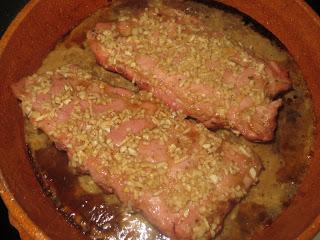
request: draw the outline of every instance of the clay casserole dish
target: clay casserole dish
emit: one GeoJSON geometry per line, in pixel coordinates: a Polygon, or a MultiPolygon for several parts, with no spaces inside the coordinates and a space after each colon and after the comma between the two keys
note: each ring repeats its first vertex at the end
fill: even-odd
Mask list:
{"type": "MultiPolygon", "coordinates": [[[[17,102],[10,89],[10,85],[23,77],[31,74],[36,71],[45,57],[53,48],[59,39],[66,34],[82,20],[100,8],[110,4],[110,1],[102,0],[89,1],[83,0],[56,1],[42,0],[31,0],[13,22],[1,40],[0,45],[0,77],[1,81],[0,94],[1,111],[0,126],[0,193],[10,212],[10,219],[20,232],[22,239],[84,239],[80,232],[66,222],[64,218],[57,212],[53,203],[42,192],[31,165],[24,140],[23,117],[17,102]]],[[[271,239],[275,240],[296,239],[310,239],[320,228],[320,84],[320,19],[302,0],[255,0],[254,4],[250,1],[226,0],[219,0],[223,3],[244,12],[267,28],[283,43],[294,58],[302,71],[313,100],[315,116],[315,144],[309,168],[297,194],[291,204],[272,225],[261,232],[256,234],[254,239],[271,239]]]]}

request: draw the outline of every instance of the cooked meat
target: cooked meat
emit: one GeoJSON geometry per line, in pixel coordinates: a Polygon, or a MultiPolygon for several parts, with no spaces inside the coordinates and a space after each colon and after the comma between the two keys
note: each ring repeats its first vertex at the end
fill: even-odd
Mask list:
{"type": "Polygon", "coordinates": [[[291,85],[287,72],[277,63],[273,61],[266,61],[257,57],[248,50],[243,48],[240,43],[236,43],[220,32],[214,32],[203,24],[202,20],[178,10],[167,7],[147,8],[135,16],[121,16],[117,22],[98,23],[94,29],[88,33],[89,44],[99,63],[107,69],[117,72],[134,82],[142,89],[150,91],[170,107],[175,110],[179,110],[203,123],[209,128],[229,128],[253,141],[267,141],[272,139],[276,123],[277,110],[282,104],[281,99],[272,100],[278,93],[288,90],[291,85]]]}
{"type": "Polygon", "coordinates": [[[43,130],[55,143],[58,148],[67,151],[71,166],[88,173],[107,191],[114,191],[121,201],[139,211],[154,225],[165,234],[173,238],[186,239],[206,239],[214,236],[221,228],[224,217],[235,203],[242,198],[256,181],[261,168],[260,161],[247,146],[233,142],[208,130],[202,125],[183,119],[186,117],[180,112],[174,112],[147,93],[142,91],[136,94],[120,88],[115,88],[100,80],[96,79],[91,73],[76,66],[67,66],[52,72],[25,78],[13,86],[14,93],[22,101],[21,105],[24,113],[30,120],[34,126],[43,130]]]}

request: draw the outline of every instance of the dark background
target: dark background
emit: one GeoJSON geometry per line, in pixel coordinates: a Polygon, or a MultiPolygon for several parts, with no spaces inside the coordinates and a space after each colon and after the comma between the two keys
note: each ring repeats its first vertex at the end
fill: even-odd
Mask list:
{"type": "MultiPolygon", "coordinates": [[[[7,27],[20,9],[30,0],[0,0],[0,37],[4,33],[7,27]]],[[[0,225],[0,239],[11,240],[16,240],[20,239],[19,236],[18,232],[9,224],[7,210],[0,197],[0,218],[1,216],[0,225]]],[[[310,4],[316,12],[320,15],[320,4],[319,0],[307,0],[306,2],[310,4]]]]}

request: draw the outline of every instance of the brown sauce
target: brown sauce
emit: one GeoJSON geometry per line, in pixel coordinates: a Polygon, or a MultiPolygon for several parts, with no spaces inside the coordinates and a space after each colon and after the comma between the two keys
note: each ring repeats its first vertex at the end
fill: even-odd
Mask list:
{"type": "MultiPolygon", "coordinates": [[[[243,15],[234,14],[235,10],[226,10],[219,4],[213,6],[218,8],[209,8],[204,5],[189,1],[183,3],[170,1],[170,4],[180,8],[191,14],[204,17],[206,24],[218,31],[223,31],[235,41],[240,41],[246,47],[250,48],[258,55],[264,58],[283,62],[290,71],[290,76],[293,81],[293,89],[284,96],[284,105],[279,114],[277,131],[274,141],[262,144],[256,143],[249,143],[259,156],[265,168],[261,175],[259,184],[251,189],[247,197],[235,207],[225,220],[224,229],[217,239],[248,239],[257,231],[271,224],[276,217],[288,206],[298,187],[308,163],[309,156],[312,154],[314,117],[310,97],[298,68],[284,49],[279,48],[275,41],[271,41],[254,31],[261,31],[261,27],[248,22],[248,18],[243,19],[243,15]],[[254,25],[254,29],[248,26],[254,25]]],[[[43,133],[30,127],[26,122],[26,141],[33,151],[34,162],[39,175],[39,179],[47,195],[52,198],[58,209],[70,223],[76,226],[85,234],[95,239],[167,239],[149,224],[139,215],[121,204],[115,195],[103,193],[101,189],[93,183],[89,176],[81,176],[71,170],[68,166],[68,159],[66,153],[57,150],[43,133]]],[[[108,72],[98,66],[85,41],[85,32],[94,26],[97,22],[115,20],[120,11],[135,11],[140,8],[146,6],[146,1],[120,1],[121,3],[109,9],[101,9],[78,26],[48,55],[38,73],[43,72],[70,63],[78,64],[85,68],[93,69],[100,76],[112,85],[128,88],[133,91],[137,91],[136,86],[116,74],[108,72]]],[[[242,138],[227,132],[238,141],[247,141],[242,138]]],[[[160,0],[152,0],[153,4],[159,4],[160,0]]],[[[271,36],[267,31],[263,30],[265,36],[271,36]]]]}
{"type": "Polygon", "coordinates": [[[121,206],[118,201],[113,204],[106,204],[103,193],[89,193],[82,188],[79,184],[78,176],[68,167],[68,158],[66,153],[58,150],[52,145],[49,147],[35,151],[34,155],[37,162],[38,170],[41,174],[42,185],[54,201],[60,212],[67,218],[69,222],[77,226],[80,226],[83,233],[91,235],[94,232],[111,233],[117,230],[117,224],[121,209],[121,206]]]}

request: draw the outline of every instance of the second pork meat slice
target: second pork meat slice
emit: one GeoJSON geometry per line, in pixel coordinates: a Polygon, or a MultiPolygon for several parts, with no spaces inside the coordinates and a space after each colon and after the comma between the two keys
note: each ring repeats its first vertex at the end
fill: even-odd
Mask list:
{"type": "Polygon", "coordinates": [[[146,8],[135,16],[121,16],[118,21],[110,23],[99,23],[88,35],[89,43],[99,63],[109,70],[116,71],[136,83],[142,89],[150,91],[169,106],[174,109],[180,109],[186,114],[205,124],[208,128],[231,128],[235,133],[240,133],[250,140],[257,141],[267,141],[272,139],[276,124],[276,118],[278,109],[282,104],[280,99],[273,102],[272,98],[278,94],[290,88],[290,83],[287,72],[280,67],[276,62],[263,60],[256,57],[237,44],[231,41],[221,32],[217,33],[207,29],[200,19],[186,14],[178,10],[163,6],[159,8],[146,8]]]}
{"type": "Polygon", "coordinates": [[[176,239],[206,239],[212,237],[221,229],[224,218],[234,203],[244,197],[249,189],[256,181],[261,168],[259,160],[251,150],[244,145],[234,143],[207,130],[204,126],[185,120],[183,115],[171,111],[152,97],[150,93],[142,92],[135,94],[123,89],[113,87],[96,79],[88,72],[74,66],[67,66],[52,72],[25,78],[13,86],[15,94],[22,102],[22,109],[33,125],[43,130],[55,143],[58,148],[66,150],[70,159],[70,165],[90,174],[106,191],[114,191],[121,201],[139,211],[155,226],[163,233],[176,239]]]}

